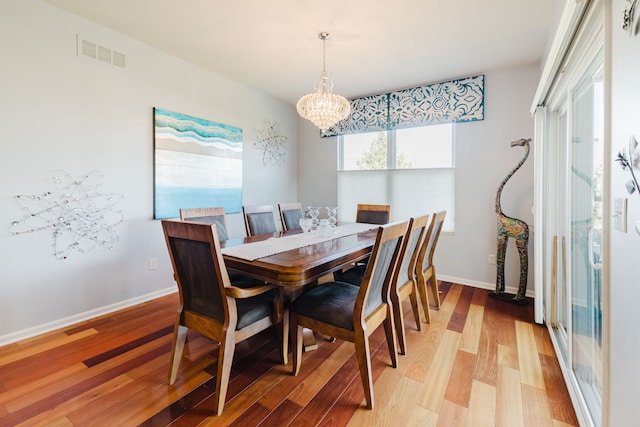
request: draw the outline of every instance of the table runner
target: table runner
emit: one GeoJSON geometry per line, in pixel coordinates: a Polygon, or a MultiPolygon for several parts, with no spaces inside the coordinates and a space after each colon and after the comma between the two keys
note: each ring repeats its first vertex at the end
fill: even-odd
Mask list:
{"type": "Polygon", "coordinates": [[[330,240],[336,238],[354,234],[378,228],[380,225],[357,223],[352,223],[338,226],[333,230],[333,234],[329,236],[321,236],[316,232],[304,233],[281,237],[273,237],[262,241],[247,243],[222,249],[222,254],[251,261],[268,256],[294,249],[330,240]]]}

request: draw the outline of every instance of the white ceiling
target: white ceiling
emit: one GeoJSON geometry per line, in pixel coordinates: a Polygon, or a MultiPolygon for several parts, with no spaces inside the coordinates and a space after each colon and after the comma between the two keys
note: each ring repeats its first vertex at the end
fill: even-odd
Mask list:
{"type": "Polygon", "coordinates": [[[322,30],[332,34],[327,43],[327,70],[334,79],[336,93],[349,98],[482,73],[491,69],[540,62],[548,43],[549,34],[566,0],[231,0],[44,0],[52,4],[236,81],[294,104],[300,96],[313,90],[322,68],[322,43],[317,36],[322,30]]]}

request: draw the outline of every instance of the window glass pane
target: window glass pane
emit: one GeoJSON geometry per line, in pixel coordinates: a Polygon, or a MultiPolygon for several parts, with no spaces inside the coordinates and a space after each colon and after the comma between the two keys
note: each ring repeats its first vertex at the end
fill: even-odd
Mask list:
{"type": "Polygon", "coordinates": [[[342,144],[343,154],[343,170],[370,170],[387,169],[387,132],[375,132],[360,134],[344,135],[342,144]]]}
{"type": "Polygon", "coordinates": [[[417,168],[440,168],[453,166],[453,124],[449,123],[447,124],[411,128],[396,130],[396,164],[398,169],[417,168]]]}

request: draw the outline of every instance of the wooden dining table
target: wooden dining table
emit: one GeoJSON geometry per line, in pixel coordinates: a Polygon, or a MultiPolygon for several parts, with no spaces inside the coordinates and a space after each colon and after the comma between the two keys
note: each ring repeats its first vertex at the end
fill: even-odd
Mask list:
{"type": "MultiPolygon", "coordinates": [[[[373,229],[355,234],[335,238],[325,241],[311,244],[253,260],[244,259],[224,254],[224,258],[227,269],[266,282],[285,287],[299,287],[317,283],[319,278],[365,258],[369,255],[375,242],[377,230],[373,229]]],[[[239,239],[231,239],[220,243],[223,248],[274,238],[279,238],[301,233],[300,229],[284,232],[279,232],[272,234],[252,236],[239,239]]]]}
{"type": "MultiPolygon", "coordinates": [[[[375,243],[377,228],[308,245],[252,260],[231,256],[223,253],[225,264],[229,271],[240,273],[264,282],[271,283],[279,286],[278,298],[285,298],[285,294],[294,297],[302,291],[304,286],[317,284],[319,279],[324,276],[366,258],[370,253],[375,243]]],[[[262,241],[272,238],[280,238],[302,233],[301,229],[248,237],[240,239],[231,239],[221,243],[221,248],[226,248],[249,243],[262,241]]],[[[312,331],[304,329],[303,347],[305,351],[317,349],[318,345],[312,331]]],[[[280,302],[275,307],[283,307],[280,302]]],[[[283,313],[276,313],[277,318],[283,313]]]]}

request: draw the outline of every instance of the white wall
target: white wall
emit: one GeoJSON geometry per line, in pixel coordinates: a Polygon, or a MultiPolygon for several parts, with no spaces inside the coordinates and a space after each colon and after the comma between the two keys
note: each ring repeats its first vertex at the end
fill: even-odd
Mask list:
{"type": "MultiPolygon", "coordinates": [[[[491,289],[495,289],[496,267],[488,264],[488,254],[496,254],[496,220],[494,206],[497,189],[503,179],[517,164],[525,153],[522,147],[510,148],[510,141],[533,137],[533,120],[529,112],[530,101],[533,97],[539,77],[539,63],[529,66],[487,71],[485,75],[485,121],[461,123],[456,126],[456,230],[454,235],[441,235],[435,257],[435,264],[440,278],[447,278],[457,282],[491,289]]],[[[337,166],[337,138],[320,138],[318,130],[310,123],[304,122],[299,125],[299,178],[298,183],[299,199],[304,203],[315,201],[320,206],[335,205],[337,198],[336,170],[337,166]]],[[[502,208],[504,213],[523,220],[533,226],[533,157],[530,153],[529,159],[507,184],[502,194],[502,208]]],[[[508,248],[506,275],[508,287],[517,288],[519,281],[519,263],[515,243],[511,241],[508,248]]],[[[533,253],[531,236],[530,241],[528,291],[533,291],[533,253]]],[[[381,88],[382,91],[395,88],[381,88]]]]}
{"type": "MultiPolygon", "coordinates": [[[[609,418],[603,425],[618,426],[630,425],[640,419],[640,411],[637,388],[640,383],[640,342],[638,338],[638,326],[640,322],[640,311],[637,306],[640,301],[640,271],[637,264],[640,260],[640,236],[634,229],[635,222],[640,220],[640,193],[628,194],[625,189],[625,184],[630,178],[629,172],[622,169],[614,163],[611,167],[611,187],[609,192],[612,207],[614,198],[628,198],[628,223],[629,231],[625,233],[612,229],[610,240],[610,304],[608,308],[610,312],[610,348],[609,371],[610,375],[609,418]]],[[[637,33],[640,20],[636,9],[634,27],[636,32],[633,36],[622,30],[622,12],[627,4],[625,0],[614,0],[611,4],[611,104],[611,143],[613,160],[622,147],[627,147],[631,133],[640,141],[640,37],[637,33]]]]}
{"type": "MultiPolygon", "coordinates": [[[[258,204],[297,200],[297,116],[292,106],[197,67],[136,41],[36,0],[0,0],[0,49],[2,56],[0,75],[0,145],[0,224],[6,225],[0,235],[0,314],[0,344],[159,294],[176,290],[159,220],[153,221],[153,136],[152,107],[158,107],[239,127],[244,130],[244,204],[258,204]],[[121,240],[112,251],[99,248],[84,254],[73,252],[67,260],[56,260],[51,253],[52,235],[45,231],[14,236],[7,231],[12,221],[24,215],[14,197],[18,194],[37,194],[49,190],[48,174],[61,168],[77,178],[95,169],[103,173],[103,191],[125,194],[127,198],[118,206],[124,210],[125,221],[117,228],[121,240]],[[283,166],[262,165],[262,152],[251,147],[265,119],[279,123],[281,134],[287,137],[287,160],[283,166]],[[123,71],[76,57],[76,33],[127,55],[127,69],[123,71]],[[149,258],[158,258],[158,270],[148,271],[149,258]]],[[[241,215],[235,214],[227,217],[231,237],[245,235],[241,215]]]]}

